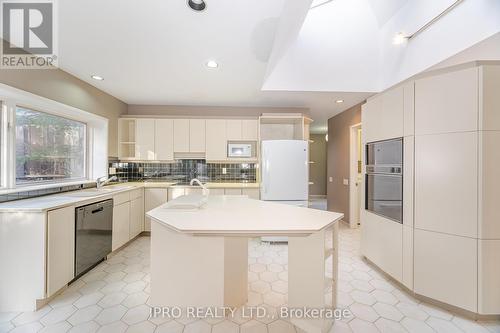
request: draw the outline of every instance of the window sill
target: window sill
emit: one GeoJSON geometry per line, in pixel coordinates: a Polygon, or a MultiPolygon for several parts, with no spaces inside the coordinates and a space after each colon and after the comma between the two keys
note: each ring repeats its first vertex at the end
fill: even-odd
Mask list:
{"type": "Polygon", "coordinates": [[[74,181],[55,183],[46,184],[30,185],[19,186],[19,187],[8,189],[0,189],[0,195],[27,192],[32,191],[36,191],[48,189],[53,189],[53,188],[69,186],[95,183],[95,181],[87,180],[77,180],[79,181],[74,181]]]}

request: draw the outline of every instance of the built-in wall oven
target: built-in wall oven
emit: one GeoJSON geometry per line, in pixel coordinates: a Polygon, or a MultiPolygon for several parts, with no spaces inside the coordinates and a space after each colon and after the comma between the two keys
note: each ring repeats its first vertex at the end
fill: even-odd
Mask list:
{"type": "Polygon", "coordinates": [[[366,152],[365,209],[371,212],[395,221],[402,224],[403,216],[403,138],[394,139],[374,142],[366,144],[366,152]]]}

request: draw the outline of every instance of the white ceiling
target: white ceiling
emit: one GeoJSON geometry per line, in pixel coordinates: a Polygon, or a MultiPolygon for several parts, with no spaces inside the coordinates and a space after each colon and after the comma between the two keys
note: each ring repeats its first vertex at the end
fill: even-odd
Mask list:
{"type": "Polygon", "coordinates": [[[483,39],[500,29],[494,19],[497,12],[489,10],[489,16],[483,17],[488,8],[500,9],[499,0],[482,0],[466,1],[455,10],[459,15],[449,23],[446,18],[439,22],[442,31],[460,29],[457,23],[469,19],[479,22],[463,40],[456,38],[439,42],[442,48],[437,50],[434,43],[424,43],[433,40],[433,26],[428,37],[424,34],[406,48],[396,47],[389,41],[395,30],[421,24],[412,19],[412,12],[420,19],[429,15],[452,0],[334,0],[323,6],[308,11],[311,0],[207,0],[207,10],[201,13],[195,12],[188,8],[185,0],[72,0],[59,2],[59,64],[62,69],[130,104],[231,106],[306,107],[315,121],[312,129],[317,132],[325,131],[328,118],[346,109],[385,87],[433,65],[483,39]],[[206,69],[205,62],[211,59],[217,60],[221,66],[215,70],[206,69]],[[106,79],[99,82],[89,78],[94,73],[106,79]],[[336,99],[346,100],[341,104],[335,104],[336,99]],[[473,13],[472,17],[467,17],[465,13],[473,13]],[[420,62],[408,62],[416,58],[420,62]]]}

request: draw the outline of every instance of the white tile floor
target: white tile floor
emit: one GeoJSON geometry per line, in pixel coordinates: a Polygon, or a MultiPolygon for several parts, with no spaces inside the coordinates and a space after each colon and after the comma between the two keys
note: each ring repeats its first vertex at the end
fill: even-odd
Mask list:
{"type": "MultiPolygon", "coordinates": [[[[35,313],[0,313],[0,332],[108,332],[113,333],[128,332],[147,333],[152,332],[165,333],[190,332],[235,333],[286,333],[299,331],[285,321],[277,319],[254,319],[242,318],[241,313],[230,320],[214,319],[199,320],[185,319],[171,320],[163,318],[150,318],[149,295],[149,237],[140,237],[109,260],[101,264],[72,285],[61,295],[44,308],[35,313]]],[[[332,332],[413,332],[417,333],[432,332],[500,332],[500,322],[474,322],[418,301],[400,289],[359,256],[360,230],[349,229],[343,224],[340,229],[340,268],[338,301],[339,307],[351,309],[353,316],[335,323],[332,332]]],[[[272,311],[287,302],[287,246],[262,244],[257,240],[252,240],[249,245],[249,306],[261,305],[272,311]]]]}

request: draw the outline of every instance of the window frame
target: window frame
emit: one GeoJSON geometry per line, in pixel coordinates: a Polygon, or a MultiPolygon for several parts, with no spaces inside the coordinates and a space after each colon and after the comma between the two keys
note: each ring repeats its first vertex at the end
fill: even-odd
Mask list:
{"type": "Polygon", "coordinates": [[[16,188],[23,188],[33,186],[48,184],[58,184],[72,182],[84,181],[89,180],[88,176],[89,172],[88,158],[89,148],[89,144],[88,140],[89,134],[89,127],[87,122],[82,121],[73,119],[69,117],[59,115],[44,111],[42,111],[19,104],[16,104],[13,113],[13,121],[11,127],[13,136],[14,152],[15,153],[17,143],[16,132],[16,128],[17,124],[16,121],[17,118],[16,113],[19,108],[24,109],[65,119],[81,123],[85,125],[84,140],[84,176],[77,178],[67,178],[59,180],[31,181],[33,182],[17,183],[17,156],[16,154],[14,160],[13,177],[14,177],[13,182],[16,188]]]}
{"type": "Polygon", "coordinates": [[[0,143],[0,195],[21,191],[42,189],[95,182],[96,178],[108,175],[108,118],[92,113],[43,97],[0,83],[0,124],[1,128],[0,143]],[[15,112],[18,107],[27,109],[80,122],[86,124],[85,139],[85,176],[81,178],[64,179],[59,181],[40,181],[22,184],[16,184],[16,159],[15,112]]]}

